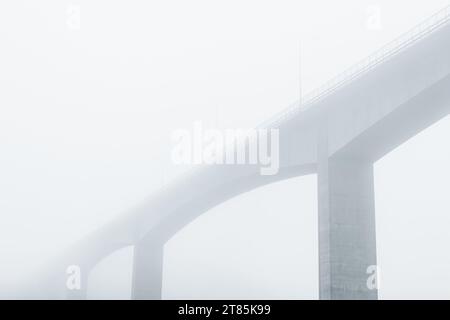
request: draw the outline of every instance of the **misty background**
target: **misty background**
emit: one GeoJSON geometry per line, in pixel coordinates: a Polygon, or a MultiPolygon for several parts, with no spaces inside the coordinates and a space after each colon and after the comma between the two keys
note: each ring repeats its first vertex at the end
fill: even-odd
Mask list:
{"type": "MultiPolygon", "coordinates": [[[[213,128],[251,128],[297,100],[301,92],[305,94],[405,32],[450,2],[446,0],[410,1],[400,0],[228,1],[197,0],[191,1],[20,0],[0,2],[0,293],[5,296],[39,267],[71,244],[109,221],[189,168],[170,163],[171,133],[178,128],[191,129],[195,120],[213,128]],[[375,18],[381,22],[378,29],[370,23],[375,18]]],[[[173,237],[165,246],[163,296],[167,299],[189,298],[318,299],[318,253],[316,175],[311,175],[272,184],[241,195],[210,210],[173,237]]],[[[379,161],[375,167],[378,260],[381,273],[380,299],[450,298],[450,203],[448,198],[450,187],[450,120],[448,116],[379,161]]],[[[93,271],[90,277],[88,296],[92,298],[130,298],[133,250],[129,246],[104,259],[93,271]]]]}

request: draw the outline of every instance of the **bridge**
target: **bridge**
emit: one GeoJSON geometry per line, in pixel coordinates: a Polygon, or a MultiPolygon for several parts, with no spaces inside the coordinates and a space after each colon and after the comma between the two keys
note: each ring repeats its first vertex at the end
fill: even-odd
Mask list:
{"type": "Polygon", "coordinates": [[[450,113],[450,7],[446,7],[410,31],[354,66],[276,116],[261,124],[259,128],[279,128],[279,173],[272,176],[261,176],[258,165],[209,165],[198,167],[172,182],[169,186],[145,200],[116,219],[90,235],[53,261],[41,276],[21,293],[22,298],[85,299],[90,272],[103,258],[124,247],[134,246],[132,289],[132,299],[161,299],[164,244],[178,231],[211,208],[242,193],[270,183],[308,174],[317,174],[318,184],[319,258],[319,299],[378,299],[377,289],[367,287],[367,267],[377,266],[375,221],[373,163],[418,133],[450,113]],[[81,271],[81,286],[78,291],[67,288],[67,266],[78,265],[81,271]]]}

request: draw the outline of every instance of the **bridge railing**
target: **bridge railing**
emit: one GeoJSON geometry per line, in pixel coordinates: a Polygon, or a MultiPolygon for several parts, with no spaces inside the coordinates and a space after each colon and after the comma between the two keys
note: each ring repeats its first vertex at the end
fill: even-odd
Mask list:
{"type": "Polygon", "coordinates": [[[393,41],[384,46],[366,58],[346,70],[323,85],[315,89],[303,97],[302,100],[294,103],[284,110],[268,120],[257,126],[262,127],[271,126],[276,127],[281,123],[291,118],[296,114],[307,109],[313,105],[326,97],[338,89],[371,70],[380,64],[386,61],[398,53],[409,47],[413,44],[439,29],[450,21],[450,6],[447,6],[393,41]]]}

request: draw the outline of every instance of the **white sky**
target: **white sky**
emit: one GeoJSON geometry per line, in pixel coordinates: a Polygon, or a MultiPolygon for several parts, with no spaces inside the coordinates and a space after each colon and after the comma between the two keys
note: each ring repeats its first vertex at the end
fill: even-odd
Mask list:
{"type": "MultiPolygon", "coordinates": [[[[298,99],[300,67],[303,91],[308,92],[450,3],[446,0],[410,1],[323,0],[305,1],[173,1],[98,1],[25,0],[0,2],[0,239],[0,287],[12,286],[57,252],[101,225],[161,186],[182,171],[169,163],[170,133],[177,128],[191,128],[195,119],[220,128],[252,127],[298,99]],[[367,29],[368,7],[373,5],[380,7],[382,28],[376,31],[367,29]],[[70,5],[80,8],[80,29],[75,31],[67,25],[70,5]],[[301,68],[298,62],[301,42],[301,68]]],[[[164,298],[317,298],[317,241],[315,176],[308,176],[264,187],[231,200],[215,208],[184,229],[165,246],[164,298]]],[[[376,166],[378,251],[382,277],[381,298],[450,298],[450,256],[445,244],[450,242],[447,230],[450,208],[448,200],[450,157],[446,139],[450,134],[448,117],[380,161],[376,166]]],[[[93,273],[89,294],[93,297],[128,297],[131,251],[126,249],[104,261],[93,273]]]]}

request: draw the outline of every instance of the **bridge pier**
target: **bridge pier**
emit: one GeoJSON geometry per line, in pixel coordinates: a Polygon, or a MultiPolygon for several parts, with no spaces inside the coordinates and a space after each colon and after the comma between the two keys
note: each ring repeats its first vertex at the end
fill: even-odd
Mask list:
{"type": "Polygon", "coordinates": [[[350,157],[328,157],[326,144],[319,147],[318,180],[319,218],[319,295],[320,299],[377,299],[378,295],[376,287],[368,285],[368,280],[371,275],[370,270],[376,269],[376,246],[373,163],[363,160],[350,157]]]}
{"type": "Polygon", "coordinates": [[[157,241],[152,237],[146,237],[134,246],[134,252],[132,288],[132,299],[141,300],[159,300],[162,296],[162,284],[163,262],[164,243],[157,241]]]}

